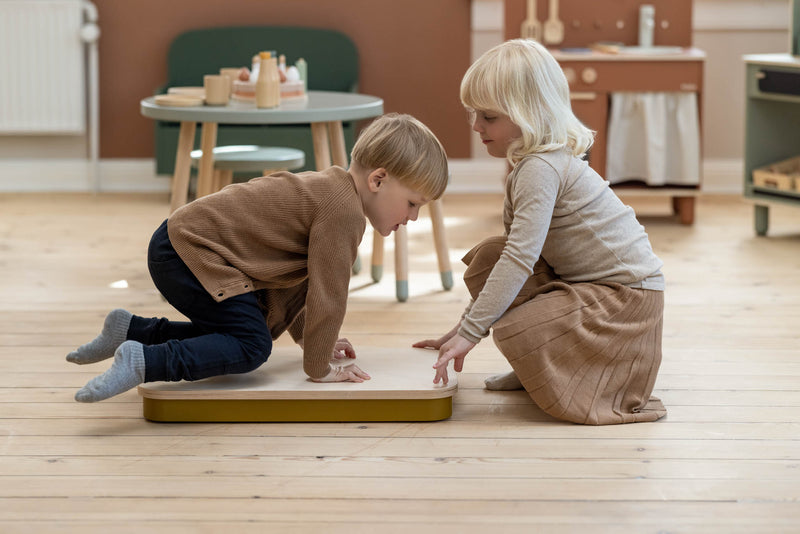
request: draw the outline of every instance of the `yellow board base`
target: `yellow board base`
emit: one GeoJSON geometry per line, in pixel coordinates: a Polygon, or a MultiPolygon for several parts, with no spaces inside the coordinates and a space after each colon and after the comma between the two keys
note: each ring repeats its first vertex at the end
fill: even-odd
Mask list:
{"type": "Polygon", "coordinates": [[[401,421],[435,421],[449,418],[452,414],[452,397],[442,399],[424,400],[402,400],[398,399],[380,400],[193,400],[169,400],[143,399],[143,414],[146,419],[159,422],[378,422],[401,421]]]}
{"type": "Polygon", "coordinates": [[[445,419],[452,415],[452,398],[457,390],[456,376],[452,376],[448,386],[435,386],[432,382],[436,352],[411,349],[360,348],[357,364],[371,375],[372,379],[360,384],[352,383],[313,383],[302,371],[302,357],[298,348],[276,348],[265,365],[253,372],[241,375],[229,375],[192,382],[166,383],[149,383],[138,387],[143,399],[143,415],[148,420],[162,422],[365,422],[388,421],[433,421],[445,419]]]}

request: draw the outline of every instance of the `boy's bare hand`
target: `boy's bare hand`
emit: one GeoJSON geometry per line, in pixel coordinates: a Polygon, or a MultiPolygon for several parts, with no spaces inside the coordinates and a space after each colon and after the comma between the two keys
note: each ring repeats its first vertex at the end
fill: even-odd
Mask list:
{"type": "Polygon", "coordinates": [[[325,377],[317,379],[312,378],[312,381],[317,382],[353,382],[360,383],[371,378],[369,375],[352,362],[351,364],[342,366],[334,365],[330,365],[331,369],[329,373],[325,377]]]}
{"type": "Polygon", "coordinates": [[[353,359],[356,358],[356,353],[352,345],[347,338],[341,338],[336,342],[332,356],[332,360],[340,360],[345,358],[349,358],[353,359]]]}

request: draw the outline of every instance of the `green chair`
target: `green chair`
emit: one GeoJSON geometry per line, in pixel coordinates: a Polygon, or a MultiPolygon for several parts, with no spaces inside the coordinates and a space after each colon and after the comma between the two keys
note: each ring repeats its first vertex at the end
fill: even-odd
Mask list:
{"type": "MultiPolygon", "coordinates": [[[[298,58],[303,58],[308,64],[308,90],[356,92],[358,82],[358,55],[354,44],[345,34],[331,30],[297,27],[264,26],[209,28],[190,31],[177,36],[167,52],[167,83],[157,90],[157,94],[166,93],[169,87],[202,86],[204,74],[218,73],[220,68],[250,66],[252,57],[260,51],[273,50],[286,56],[287,65],[293,65],[298,58]]],[[[217,146],[234,145],[254,145],[292,147],[309,154],[314,154],[311,130],[308,125],[229,125],[219,124],[217,146]]],[[[155,121],[155,154],[157,174],[173,175],[179,128],[179,123],[155,121]]],[[[354,137],[354,123],[343,123],[347,153],[352,149],[354,137]]],[[[300,170],[313,170],[313,159],[300,170]]],[[[200,147],[199,134],[195,140],[195,148],[200,147]]]]}

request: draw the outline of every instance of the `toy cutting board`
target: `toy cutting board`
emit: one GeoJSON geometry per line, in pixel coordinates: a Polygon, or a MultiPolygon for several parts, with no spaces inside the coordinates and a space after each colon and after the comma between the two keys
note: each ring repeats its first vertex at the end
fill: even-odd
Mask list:
{"type": "Polygon", "coordinates": [[[337,422],[360,421],[429,421],[447,419],[452,413],[452,398],[457,389],[457,378],[451,371],[448,386],[433,385],[434,371],[432,367],[437,355],[435,351],[410,348],[389,348],[357,347],[358,357],[355,362],[373,378],[362,383],[314,383],[303,372],[301,350],[297,347],[275,348],[266,363],[256,370],[245,374],[220,376],[192,382],[155,382],[141,385],[138,390],[143,399],[143,414],[146,419],[164,422],[303,422],[320,421],[337,422]]]}

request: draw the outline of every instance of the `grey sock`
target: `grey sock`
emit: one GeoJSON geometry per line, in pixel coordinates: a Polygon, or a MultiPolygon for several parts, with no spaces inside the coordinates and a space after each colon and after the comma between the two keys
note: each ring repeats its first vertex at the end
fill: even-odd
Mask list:
{"type": "Polygon", "coordinates": [[[99,362],[114,356],[116,349],[125,341],[132,316],[131,312],[121,309],[114,309],[106,317],[103,328],[99,336],[92,341],[83,345],[66,356],[67,361],[79,364],[87,364],[99,362]]]}
{"type": "Polygon", "coordinates": [[[517,390],[523,388],[521,382],[513,370],[504,374],[495,375],[485,379],[485,383],[486,389],[491,390],[500,391],[517,390]]]}
{"type": "Polygon", "coordinates": [[[106,372],[92,379],[80,390],[75,394],[75,400],[79,402],[97,402],[124,392],[144,382],[145,372],[145,364],[142,344],[135,341],[125,341],[117,349],[114,356],[114,363],[106,372]]]}

